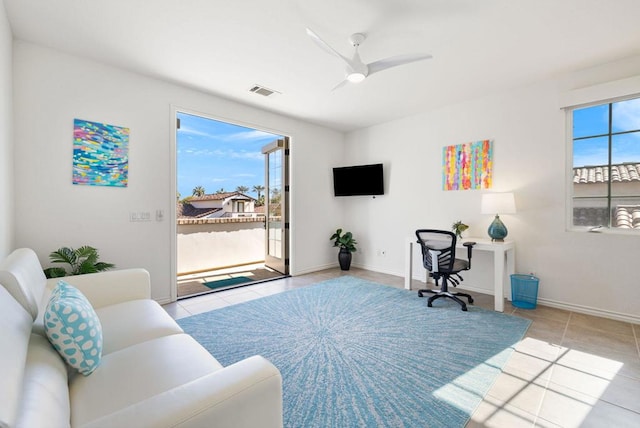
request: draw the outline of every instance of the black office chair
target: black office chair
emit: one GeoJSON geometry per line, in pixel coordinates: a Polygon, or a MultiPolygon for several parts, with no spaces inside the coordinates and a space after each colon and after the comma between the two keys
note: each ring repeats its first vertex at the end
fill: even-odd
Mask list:
{"type": "Polygon", "coordinates": [[[464,270],[469,270],[471,266],[472,248],[476,242],[466,242],[462,244],[467,248],[467,260],[455,259],[456,243],[456,235],[450,231],[427,229],[416,230],[417,241],[421,246],[424,266],[435,281],[436,286],[440,286],[440,290],[424,289],[418,291],[419,297],[423,297],[424,293],[434,293],[428,300],[428,307],[432,307],[432,301],[442,297],[450,298],[460,304],[463,311],[467,311],[467,305],[458,297],[466,297],[470,305],[474,302],[471,295],[465,293],[449,292],[448,287],[449,282],[455,287],[464,279],[458,273],[464,270]]]}

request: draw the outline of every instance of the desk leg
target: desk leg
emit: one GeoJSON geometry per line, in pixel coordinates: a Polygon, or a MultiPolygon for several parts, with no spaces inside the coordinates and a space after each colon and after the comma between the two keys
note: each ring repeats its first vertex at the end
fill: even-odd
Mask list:
{"type": "Polygon", "coordinates": [[[405,273],[404,288],[408,290],[412,289],[411,288],[412,276],[412,271],[413,249],[413,242],[409,241],[407,244],[405,251],[405,273]]]}
{"type": "Polygon", "coordinates": [[[494,254],[494,307],[495,311],[504,312],[504,271],[506,251],[496,251],[494,254]]]}
{"type": "Polygon", "coordinates": [[[509,300],[511,300],[511,275],[515,273],[515,247],[506,252],[506,268],[507,270],[505,280],[504,278],[505,288],[508,290],[507,295],[509,296],[509,300]]]}

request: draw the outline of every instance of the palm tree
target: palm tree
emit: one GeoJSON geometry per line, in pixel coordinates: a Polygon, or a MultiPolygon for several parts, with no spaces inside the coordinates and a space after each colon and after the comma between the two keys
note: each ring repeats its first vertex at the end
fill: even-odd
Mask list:
{"type": "Polygon", "coordinates": [[[280,189],[276,188],[271,190],[272,195],[271,196],[270,203],[275,204],[279,204],[281,199],[281,194],[280,189]]]}
{"type": "Polygon", "coordinates": [[[198,197],[203,196],[205,195],[205,191],[204,187],[200,186],[196,186],[193,190],[192,195],[198,197]]]}
{"type": "Polygon", "coordinates": [[[224,188],[220,188],[220,189],[216,191],[216,195],[217,194],[225,193],[225,192],[224,188]]]}
{"type": "Polygon", "coordinates": [[[253,191],[257,193],[257,199],[260,200],[262,193],[265,189],[265,187],[261,185],[254,185],[252,189],[253,191]]]}
{"type": "Polygon", "coordinates": [[[236,189],[236,191],[243,194],[249,191],[249,188],[245,186],[237,186],[236,189]]]}

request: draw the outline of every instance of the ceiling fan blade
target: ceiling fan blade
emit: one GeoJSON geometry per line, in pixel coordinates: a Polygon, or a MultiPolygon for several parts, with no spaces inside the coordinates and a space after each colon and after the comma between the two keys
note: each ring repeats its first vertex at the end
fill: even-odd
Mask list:
{"type": "Polygon", "coordinates": [[[346,85],[346,84],[350,82],[346,79],[342,81],[333,88],[332,91],[334,91],[346,85]]]}
{"type": "Polygon", "coordinates": [[[400,55],[391,57],[373,62],[368,65],[369,75],[373,74],[380,71],[390,68],[414,62],[433,58],[432,55],[426,54],[407,54],[405,55],[400,55]]]}
{"type": "Polygon", "coordinates": [[[318,35],[308,28],[306,28],[307,35],[310,36],[315,43],[326,52],[341,59],[346,63],[348,67],[353,68],[352,60],[344,56],[338,52],[321,39],[318,35]]]}

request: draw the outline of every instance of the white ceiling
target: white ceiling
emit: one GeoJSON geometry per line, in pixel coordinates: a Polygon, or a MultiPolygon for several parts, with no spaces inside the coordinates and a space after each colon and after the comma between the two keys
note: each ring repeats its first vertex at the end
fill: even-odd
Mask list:
{"type": "Polygon", "coordinates": [[[187,86],[255,106],[342,130],[348,131],[410,115],[428,109],[505,90],[565,73],[640,54],[640,0],[239,0],[4,0],[14,37],[187,86]],[[368,37],[359,50],[365,63],[405,53],[431,53],[435,58],[380,72],[360,83],[330,90],[345,77],[340,61],[318,48],[305,33],[306,26],[320,35],[327,43],[349,57],[353,51],[347,40],[350,34],[363,31],[368,37]],[[255,83],[282,93],[268,98],[248,92],[255,83]]]}

